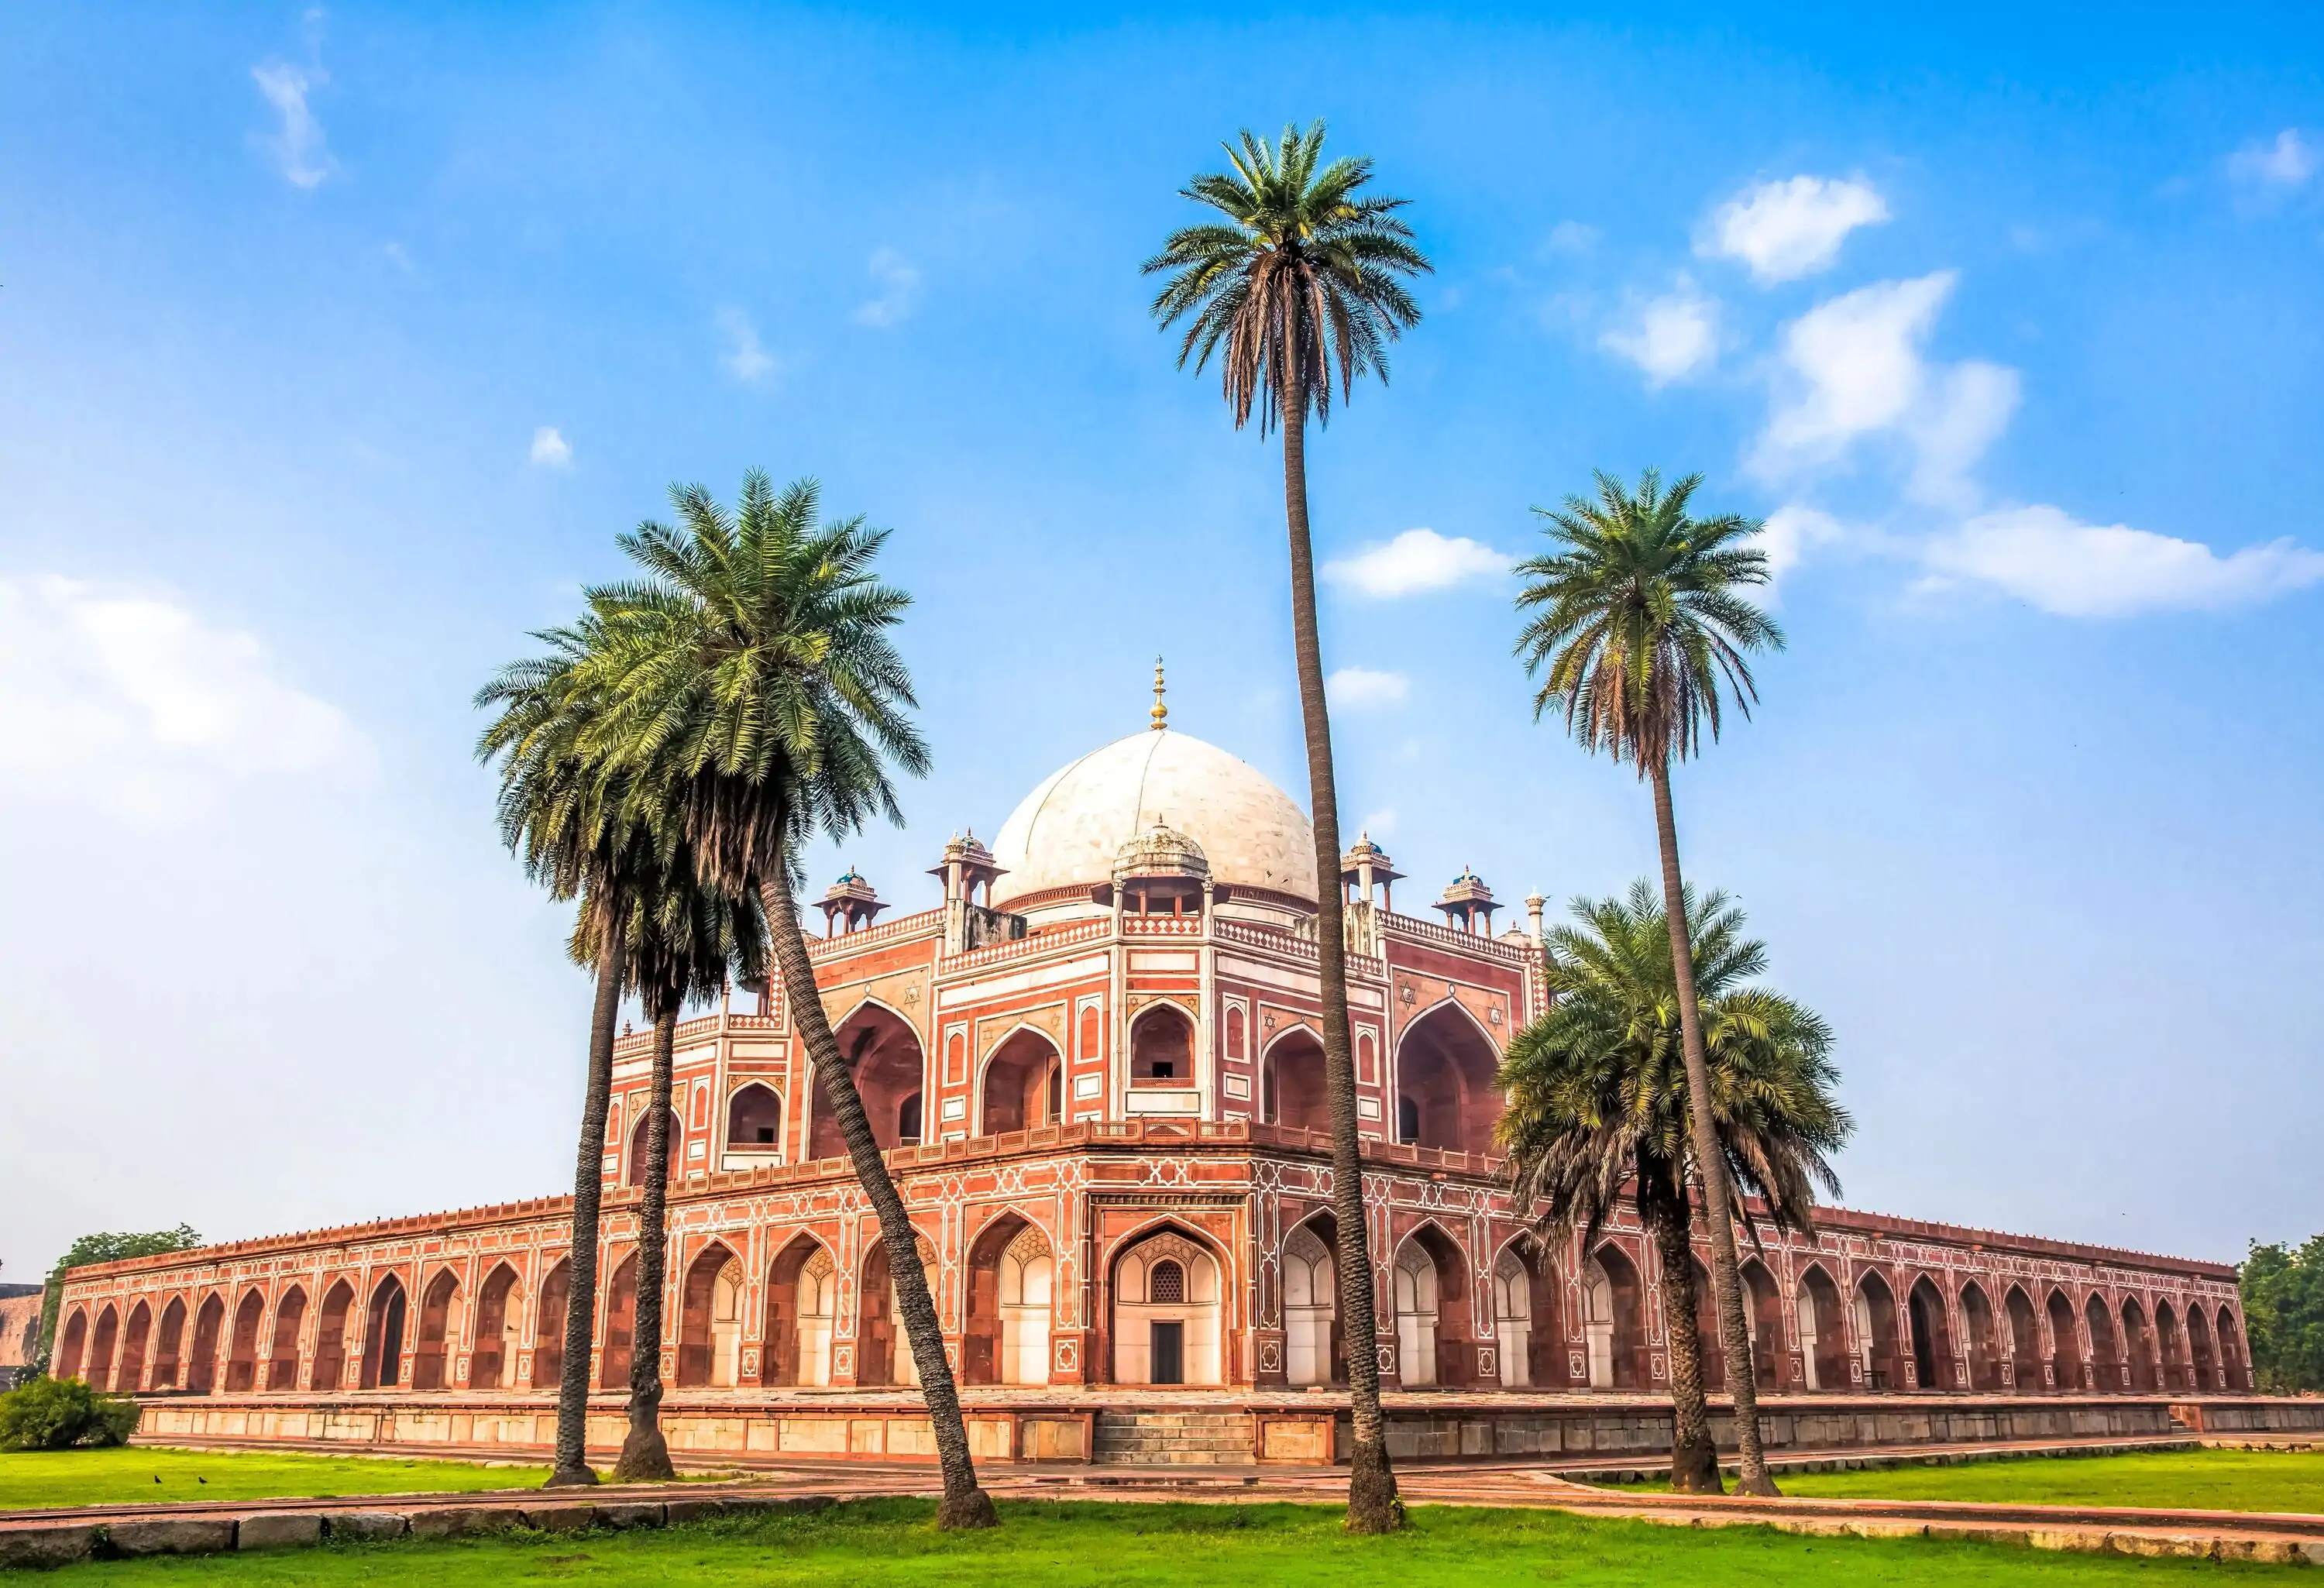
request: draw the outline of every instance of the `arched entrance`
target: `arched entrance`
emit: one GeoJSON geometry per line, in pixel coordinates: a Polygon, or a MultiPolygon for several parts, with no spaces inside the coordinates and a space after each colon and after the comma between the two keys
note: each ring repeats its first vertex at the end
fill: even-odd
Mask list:
{"type": "Polygon", "coordinates": [[[230,1341],[226,1389],[230,1393],[248,1392],[255,1388],[260,1331],[263,1311],[263,1297],[255,1288],[244,1295],[235,1311],[230,1341]]]}
{"type": "Polygon", "coordinates": [[[713,1242],[688,1265],[684,1284],[676,1380],[679,1387],[731,1388],[740,1383],[744,1270],[740,1260],[724,1242],[713,1242]]]}
{"type": "Polygon", "coordinates": [[[149,1303],[141,1299],[131,1311],[125,1327],[121,1362],[115,1382],[121,1392],[133,1393],[143,1389],[143,1377],[152,1324],[152,1314],[149,1303]]]}
{"type": "Polygon", "coordinates": [[[1643,1388],[1646,1378],[1643,1361],[1642,1289],[1637,1269],[1618,1245],[1605,1243],[1584,1263],[1582,1277],[1586,1356],[1589,1387],[1595,1390],[1643,1388]]]}
{"type": "Polygon", "coordinates": [[[2185,1344],[2172,1305],[2166,1299],[2156,1303],[2156,1329],[2163,1387],[2168,1390],[2183,1390],[2189,1387],[2185,1344]]]}
{"type": "Polygon", "coordinates": [[[1800,1338],[1805,1388],[1812,1391],[1841,1391],[1850,1388],[1840,1296],[1837,1287],[1821,1265],[1811,1264],[1803,1272],[1794,1297],[1795,1322],[1800,1338]]]}
{"type": "Polygon", "coordinates": [[[2110,1307],[2102,1295],[2093,1291],[2086,1299],[2084,1314],[2088,1325],[2091,1353],[2090,1383],[2086,1387],[2093,1390],[2110,1391],[2124,1388],[2124,1377],[2116,1326],[2110,1307]]]}
{"type": "Polygon", "coordinates": [[[60,1334],[56,1359],[56,1374],[61,1380],[81,1377],[87,1346],[88,1325],[86,1312],[76,1306],[67,1317],[60,1334]]]}
{"type": "Polygon", "coordinates": [[[2193,1373],[2192,1390],[2199,1392],[2210,1392],[2221,1387],[2213,1350],[2209,1324],[2200,1303],[2189,1306],[2186,1320],[2193,1373]]]}
{"type": "Polygon", "coordinates": [[[111,1387],[113,1359],[119,1334],[119,1313],[109,1302],[100,1310],[94,1331],[89,1362],[84,1377],[95,1390],[105,1390],[111,1387]]]}
{"type": "Polygon", "coordinates": [[[605,1389],[627,1389],[633,1363],[639,1255],[633,1248],[614,1269],[604,1297],[604,1347],[600,1354],[600,1387],[605,1389]]]}
{"type": "Polygon", "coordinates": [[[1050,1324],[1054,1301],[1054,1260],[1049,1244],[1040,1230],[1019,1214],[1002,1214],[985,1226],[971,1247],[967,1273],[968,1313],[963,1352],[964,1382],[1045,1385],[1049,1382],[1050,1324]]]}
{"type": "Polygon", "coordinates": [[[1345,1381],[1344,1349],[1339,1326],[1334,1224],[1329,1214],[1318,1214],[1293,1229],[1284,1240],[1280,1265],[1286,1382],[1294,1387],[1327,1385],[1345,1381]]]}
{"type": "Polygon", "coordinates": [[[156,1342],[152,1388],[156,1390],[173,1388],[178,1384],[181,1369],[181,1355],[187,1309],[182,1298],[173,1297],[164,1305],[156,1342]]]}
{"type": "Polygon", "coordinates": [[[2123,1333],[2126,1345],[2126,1363],[2130,1387],[2135,1392],[2152,1393],[2161,1386],[2155,1360],[2153,1335],[2148,1325],[2144,1311],[2136,1297],[2125,1298],[2122,1310],[2123,1333]]]}
{"type": "Polygon", "coordinates": [[[296,1390],[299,1387],[299,1347],[307,1298],[302,1288],[293,1284],[277,1303],[267,1370],[267,1388],[271,1390],[296,1390]]]}
{"type": "Polygon", "coordinates": [[[367,1311],[360,1386],[364,1390],[396,1388],[403,1382],[402,1359],[407,1310],[407,1294],[399,1278],[390,1273],[376,1286],[367,1311]]]}
{"type": "Polygon", "coordinates": [[[1303,1025],[1291,1029],[1267,1048],[1262,1060],[1262,1116],[1265,1121],[1291,1128],[1324,1132],[1331,1128],[1323,1050],[1314,1032],[1303,1025]]]}
{"type": "MultiPolygon", "coordinates": [[[[920,1380],[907,1330],[899,1316],[898,1293],[892,1278],[884,1238],[875,1236],[869,1243],[859,1291],[857,1384],[866,1386],[917,1386],[920,1380]]],[[[937,1267],[936,1252],[926,1236],[915,1233],[915,1242],[925,1270],[933,1275],[937,1267]]]]}
{"type": "Polygon", "coordinates": [[[317,1390],[337,1390],[343,1387],[346,1369],[346,1335],[347,1320],[355,1295],[347,1280],[340,1279],[327,1289],[319,1311],[315,1358],[310,1377],[311,1387],[317,1390]]]}
{"type": "Polygon", "coordinates": [[[1501,1383],[1507,1388],[1564,1388],[1567,1375],[1557,1320],[1554,1277],[1546,1260],[1528,1236],[1506,1245],[1495,1264],[1493,1284],[1494,1319],[1501,1383]]]}
{"type": "Polygon", "coordinates": [[[1194,1029],[1193,1021],[1182,1009],[1169,1002],[1157,1002],[1138,1012],[1130,1030],[1130,1087],[1185,1090],[1195,1086],[1194,1029]]]}
{"type": "Polygon", "coordinates": [[[569,1259],[560,1257],[541,1283],[535,1316],[533,1361],[530,1382],[534,1389],[558,1389],[561,1383],[564,1343],[571,1300],[571,1268],[569,1259]]]}
{"type": "Polygon", "coordinates": [[[456,1340],[461,1331],[463,1306],[456,1277],[449,1268],[439,1270],[429,1281],[423,1294],[415,1343],[411,1388],[416,1391],[441,1390],[450,1387],[448,1358],[451,1342],[456,1340]]]}
{"type": "Polygon", "coordinates": [[[1175,1227],[1164,1227],[1140,1238],[1120,1252],[1112,1264],[1109,1291],[1111,1298],[1111,1378],[1115,1383],[1213,1385],[1224,1382],[1221,1266],[1207,1247],[1175,1227]]]}
{"type": "Polygon", "coordinates": [[[1397,1140],[1439,1149],[1484,1154],[1492,1150],[1492,1131],[1502,1111],[1502,1098],[1497,1085],[1499,1053],[1477,1020],[1456,1003],[1446,1002],[1428,1011],[1407,1028],[1397,1049],[1397,1140]]]}
{"type": "MultiPolygon", "coordinates": [[[[921,1142],[923,1136],[922,1099],[926,1059],[919,1039],[907,1022],[882,1005],[868,1002],[859,1006],[835,1033],[841,1052],[849,1057],[856,1087],[875,1140],[883,1150],[921,1142]]],[[[820,1079],[808,1077],[808,1158],[817,1159],[844,1158],[847,1150],[835,1118],[822,1094],[820,1079]]]]}
{"type": "Polygon", "coordinates": [[[770,1266],[761,1382],[771,1385],[824,1386],[830,1384],[838,1271],[827,1251],[811,1237],[801,1233],[787,1244],[770,1266]]]}
{"type": "Polygon", "coordinates": [[[1907,1313],[1915,1387],[1922,1390],[1941,1390],[1954,1389],[1954,1354],[1943,1299],[1926,1275],[1915,1280],[1907,1297],[1907,1313]]]}
{"type": "Polygon", "coordinates": [[[2252,1386],[2248,1360],[2243,1346],[2242,1334],[2235,1316],[2226,1306],[2218,1308],[2217,1336],[2227,1388],[2232,1390],[2248,1391],[2252,1386]]]}
{"type": "Polygon", "coordinates": [[[1905,1365],[1899,1350],[1896,1308],[1891,1290],[1877,1272],[1867,1271],[1858,1282],[1851,1301],[1855,1338],[1860,1356],[1859,1368],[1865,1388],[1877,1391],[1904,1388],[1905,1365]]]}
{"type": "Polygon", "coordinates": [[[512,1388],[521,1340],[521,1291],[516,1270],[506,1262],[501,1262],[488,1274],[478,1294],[476,1343],[471,1360],[469,1388],[482,1390],[512,1388]]]}
{"type": "Polygon", "coordinates": [[[188,1389],[193,1393],[208,1394],[215,1389],[220,1334],[225,1331],[226,1308],[223,1297],[214,1291],[205,1297],[197,1310],[187,1373],[188,1389]]]}
{"type": "Polygon", "coordinates": [[[2073,1308],[2061,1291],[2053,1290],[2046,1304],[2047,1319],[2052,1338],[2052,1363],[2055,1388],[2061,1390],[2081,1390],[2088,1387],[2083,1380],[2081,1354],[2073,1308]]]}
{"type": "Polygon", "coordinates": [[[1971,1390],[1980,1392],[1997,1392],[2004,1387],[2002,1369],[2004,1355],[1991,1304],[1983,1288],[1974,1280],[1965,1284],[1960,1293],[1960,1306],[1968,1343],[1968,1362],[1971,1390]]]}
{"type": "Polygon", "coordinates": [[[990,1136],[1057,1123],[1063,1116],[1062,1060],[1054,1044],[1031,1029],[1019,1029],[1001,1044],[987,1062],[980,1092],[979,1134],[990,1136]]]}
{"type": "Polygon", "coordinates": [[[2022,1288],[2013,1285],[2005,1297],[2005,1310],[2008,1319],[2010,1359],[2015,1390],[2026,1394],[2040,1390],[2043,1384],[2043,1361],[2040,1351],[2037,1316],[2029,1297],[2022,1288]]]}

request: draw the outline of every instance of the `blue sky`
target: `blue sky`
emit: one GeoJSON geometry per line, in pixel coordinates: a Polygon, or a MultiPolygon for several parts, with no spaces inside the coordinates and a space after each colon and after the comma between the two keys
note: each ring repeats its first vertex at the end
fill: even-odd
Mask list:
{"type": "Polygon", "coordinates": [[[0,14],[0,1263],[23,1278],[82,1230],[192,1223],[217,1238],[540,1193],[567,1173],[586,988],[559,957],[564,923],[495,846],[470,693],[618,563],[612,541],[686,479],[731,496],[746,467],[823,479],[830,508],[888,525],[936,770],[905,793],[912,825],[835,850],[908,908],[951,830],[989,831],[1056,763],[1142,724],[1151,658],[1168,655],[1173,720],[1303,790],[1287,657],[1277,461],[1152,329],[1138,264],[1191,209],[1175,192],[1237,127],[1328,116],[1333,148],[1370,153],[1439,266],[1387,387],[1364,388],[1310,448],[1345,803],[1423,886],[1471,863],[1508,899],[1613,891],[1653,861],[1642,790],[1530,721],[1504,568],[1536,536],[1529,512],[1610,470],[1703,471],[1705,504],[1767,519],[1791,650],[1764,668],[1765,705],[1677,785],[1690,874],[1738,894],[1773,949],[1773,979],[1831,1018],[1859,1134],[1841,1167],[1854,1205],[2218,1258],[2324,1225],[2323,1088],[2310,1002],[2324,974],[2319,613],[2324,613],[2324,25],[2299,7],[2080,13],[2016,5],[1884,22],[1810,7],[1760,27],[1687,12],[990,9],[977,19],[804,10],[9,7],[0,14]]]}

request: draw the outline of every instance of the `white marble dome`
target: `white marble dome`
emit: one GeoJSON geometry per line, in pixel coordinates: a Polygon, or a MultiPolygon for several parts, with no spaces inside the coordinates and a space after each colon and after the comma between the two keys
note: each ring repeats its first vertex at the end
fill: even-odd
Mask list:
{"type": "Polygon", "coordinates": [[[1006,870],[992,889],[1001,906],[1055,888],[1109,883],[1125,845],[1161,825],[1193,838],[1207,859],[1213,881],[1228,886],[1263,889],[1313,901],[1317,896],[1312,828],[1304,812],[1282,789],[1248,763],[1201,740],[1167,729],[1133,734],[1084,755],[1043,780],[1012,812],[991,845],[995,863],[1006,870]]]}

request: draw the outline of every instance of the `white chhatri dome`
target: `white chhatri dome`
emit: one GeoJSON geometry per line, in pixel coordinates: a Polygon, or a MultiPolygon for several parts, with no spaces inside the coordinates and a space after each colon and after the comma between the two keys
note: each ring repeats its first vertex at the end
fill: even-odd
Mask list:
{"type": "Polygon", "coordinates": [[[1019,803],[992,844],[993,858],[1006,872],[993,889],[1001,905],[1055,888],[1109,883],[1124,845],[1160,824],[1193,838],[1207,859],[1213,879],[1222,884],[1268,890],[1311,901],[1318,898],[1312,828],[1305,816],[1286,793],[1248,763],[1203,741],[1167,729],[1133,734],[1084,756],[1047,779],[1019,803]]]}

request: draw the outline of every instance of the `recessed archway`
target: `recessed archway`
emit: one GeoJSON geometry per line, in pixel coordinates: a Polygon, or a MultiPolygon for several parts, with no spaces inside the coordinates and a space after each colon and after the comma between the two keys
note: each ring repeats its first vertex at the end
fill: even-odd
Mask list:
{"type": "Polygon", "coordinates": [[[2158,1390],[2160,1380],[2156,1367],[2153,1335],[2148,1325],[2144,1310],[2137,1297],[2130,1297],[2125,1299],[2122,1307],[2122,1325],[2126,1353],[2126,1367],[2131,1390],[2135,1392],[2151,1393],[2158,1390]]]}
{"type": "Polygon", "coordinates": [[[141,1298],[131,1310],[124,1329],[121,1362],[115,1380],[119,1392],[133,1393],[143,1389],[143,1379],[152,1325],[152,1310],[149,1302],[141,1298]]]}
{"type": "Polygon", "coordinates": [[[740,1383],[744,1271],[741,1261],[724,1243],[713,1241],[688,1265],[684,1284],[676,1379],[679,1387],[731,1388],[740,1383]]]}
{"type": "Polygon", "coordinates": [[[1399,1381],[1406,1389],[1434,1386],[1464,1387],[1474,1380],[1467,1269],[1458,1247],[1437,1225],[1426,1223],[1414,1232],[1398,1246],[1392,1272],[1399,1381]]]}
{"type": "Polygon", "coordinates": [[[1148,1005],[1134,1017],[1130,1029],[1130,1082],[1132,1088],[1186,1089],[1195,1085],[1194,1024],[1185,1011],[1172,1002],[1161,1002],[1148,1005]]]}
{"type": "Polygon", "coordinates": [[[1984,1289],[1974,1279],[1964,1284],[1959,1298],[1968,1345],[1967,1354],[1971,1390],[1980,1392],[1995,1392],[2002,1389],[2004,1353],[1992,1305],[1984,1289]]]}
{"type": "Polygon", "coordinates": [[[600,1388],[611,1390],[628,1388],[632,1369],[640,1253],[632,1248],[613,1269],[604,1297],[604,1346],[600,1355],[600,1388]]]}
{"type": "Polygon", "coordinates": [[[2234,1314],[2223,1305],[2218,1310],[2217,1334],[2220,1358],[2227,1390],[2247,1392],[2252,1387],[2248,1359],[2243,1346],[2242,1333],[2234,1314]]]}
{"type": "Polygon", "coordinates": [[[779,1154],[782,1143],[782,1107],[780,1099],[771,1087],[755,1080],[735,1090],[728,1103],[726,1142],[729,1151],[779,1154]]]}
{"type": "Polygon", "coordinates": [[[2090,1382],[2085,1388],[2103,1391],[2123,1389],[2123,1374],[2116,1331],[2111,1309],[2102,1294],[2093,1291],[2086,1299],[2084,1313],[2089,1331],[2091,1354],[2090,1382]]]}
{"type": "Polygon", "coordinates": [[[2179,1325],[2176,1313],[2169,1299],[2161,1299],[2156,1303],[2155,1322],[2163,1388],[2168,1390],[2183,1390],[2189,1387],[2185,1341],[2179,1325]]]}
{"type": "Polygon", "coordinates": [[[270,1390],[296,1390],[299,1387],[300,1342],[307,1300],[303,1288],[293,1284],[278,1301],[268,1361],[266,1386],[270,1390]]]}
{"type": "Polygon", "coordinates": [[[1609,1242],[1600,1246],[1583,1265],[1582,1276],[1585,1349],[1589,1387],[1594,1390],[1637,1389],[1645,1387],[1642,1288],[1636,1267],[1619,1247],[1609,1242]]]}
{"type": "Polygon", "coordinates": [[[503,1260],[488,1274],[478,1292],[476,1341],[471,1360],[468,1387],[476,1390],[512,1389],[521,1339],[521,1286],[515,1269],[503,1260]]]}
{"type": "Polygon", "coordinates": [[[227,1366],[226,1390],[230,1393],[248,1392],[256,1387],[259,1335],[263,1312],[263,1297],[254,1287],[244,1294],[235,1313],[227,1366]]]}
{"type": "Polygon", "coordinates": [[[761,1382],[770,1385],[827,1386],[831,1380],[838,1271],[826,1248],[803,1233],[788,1242],[770,1266],[763,1330],[761,1382]]]}
{"type": "MultiPolygon", "coordinates": [[[[887,1006],[867,1000],[849,1015],[835,1034],[840,1051],[849,1058],[857,1091],[876,1144],[883,1150],[922,1141],[924,1131],[922,1102],[926,1065],[923,1047],[910,1025],[887,1006]]],[[[808,1159],[820,1159],[845,1158],[848,1152],[836,1121],[822,1094],[820,1078],[808,1077],[808,1159]]]]}
{"type": "Polygon", "coordinates": [[[1222,1264],[1207,1245],[1176,1226],[1167,1225],[1149,1232],[1120,1250],[1110,1268],[1111,1379],[1120,1384],[1214,1385],[1224,1382],[1222,1264]]]}
{"type": "MultiPolygon", "coordinates": [[[[900,1312],[899,1293],[892,1276],[884,1236],[874,1232],[863,1261],[859,1294],[857,1384],[866,1386],[917,1387],[920,1381],[918,1369],[900,1312]]],[[[934,1274],[937,1266],[936,1251],[926,1236],[915,1232],[915,1243],[925,1272],[934,1274]]]]}
{"type": "Polygon", "coordinates": [[[175,1388],[180,1379],[187,1309],[183,1297],[173,1297],[164,1305],[156,1338],[152,1389],[158,1390],[175,1388]]]}
{"type": "Polygon", "coordinates": [[[2212,1391],[2221,1388],[2209,1321],[2200,1303],[2188,1306],[2186,1322],[2193,1376],[2192,1390],[2201,1392],[2212,1391]]]}
{"type": "Polygon", "coordinates": [[[1266,1122],[1296,1129],[1327,1133],[1331,1127],[1323,1050],[1314,1032],[1303,1025],[1292,1028],[1268,1046],[1262,1057],[1262,1117],[1266,1122]]]}
{"type": "Polygon", "coordinates": [[[1063,1061],[1055,1044],[1039,1031],[1021,1027],[1001,1042],[987,1060],[979,1093],[979,1135],[990,1136],[1049,1125],[1061,1121],[1063,1105],[1063,1061]]]}
{"type": "Polygon", "coordinates": [[[2073,1307],[2061,1292],[2052,1289],[2045,1306],[2052,1342],[2052,1362],[2055,1388],[2061,1390],[2080,1390],[2089,1388],[2083,1381],[2082,1362],[2073,1307]]]}
{"type": "Polygon", "coordinates": [[[423,1293],[415,1343],[411,1388],[415,1390],[433,1391],[449,1388],[448,1360],[450,1343],[458,1337],[462,1321],[462,1302],[457,1278],[450,1268],[440,1269],[429,1281],[423,1293]]]}
{"type": "Polygon", "coordinates": [[[1019,1214],[1008,1213],[992,1219],[971,1245],[967,1271],[968,1307],[963,1350],[964,1382],[1047,1386],[1050,1378],[1050,1327],[1054,1303],[1055,1260],[1044,1232],[1019,1214]]]}
{"type": "Polygon", "coordinates": [[[1505,1245],[1495,1263],[1492,1291],[1499,1382],[1507,1389],[1563,1389],[1569,1380],[1559,1319],[1558,1285],[1553,1266],[1535,1238],[1524,1235],[1505,1245]]]}
{"type": "Polygon", "coordinates": [[[76,1307],[69,1313],[60,1334],[56,1360],[57,1375],[61,1380],[82,1377],[88,1341],[88,1321],[85,1310],[76,1307]]]}
{"type": "Polygon", "coordinates": [[[337,1279],[327,1290],[318,1312],[318,1331],[314,1361],[310,1375],[311,1387],[318,1391],[334,1391],[343,1388],[346,1370],[346,1328],[355,1298],[354,1289],[346,1279],[337,1279]]]}
{"type": "Polygon", "coordinates": [[[1851,1300],[1852,1322],[1864,1388],[1877,1391],[1904,1388],[1906,1377],[1905,1362],[1900,1348],[1897,1311],[1892,1291],[1878,1273],[1868,1270],[1858,1283],[1851,1300]]]}
{"type": "MultiPolygon", "coordinates": [[[[650,1159],[649,1133],[653,1116],[650,1109],[640,1112],[631,1134],[629,1153],[624,1170],[623,1184],[632,1188],[645,1184],[650,1159]]],[[[666,1141],[665,1183],[674,1183],[683,1178],[684,1159],[684,1131],[682,1122],[674,1109],[664,1111],[669,1122],[666,1141]]]]}
{"type": "Polygon", "coordinates": [[[364,1390],[396,1388],[403,1382],[402,1358],[408,1303],[405,1288],[398,1277],[390,1273],[375,1288],[367,1313],[360,1385],[364,1390]]]}
{"type": "Polygon", "coordinates": [[[572,1293],[572,1271],[569,1258],[559,1258],[541,1282],[534,1318],[534,1342],[531,1384],[534,1389],[558,1389],[561,1383],[564,1347],[572,1293]]]}
{"type": "Polygon", "coordinates": [[[1820,1264],[1812,1263],[1803,1270],[1794,1298],[1795,1321],[1801,1343],[1805,1388],[1812,1391],[1841,1391],[1851,1388],[1840,1297],[1836,1284],[1820,1264]]]}
{"type": "Polygon", "coordinates": [[[93,1333],[88,1363],[84,1376],[94,1390],[106,1390],[111,1389],[113,1360],[119,1332],[119,1313],[114,1305],[107,1303],[99,1312],[93,1333]]]}
{"type": "Polygon", "coordinates": [[[1908,1292],[1906,1312],[1914,1386],[1923,1391],[1954,1389],[1954,1351],[1943,1299],[1931,1279],[1924,1274],[1917,1279],[1908,1292]]]}
{"type": "Polygon", "coordinates": [[[1343,1336],[1340,1328],[1336,1262],[1336,1223],[1329,1213],[1320,1213],[1290,1231],[1282,1244],[1280,1270],[1286,1383],[1296,1387],[1319,1386],[1345,1382],[1346,1375],[1343,1336]]]}
{"type": "Polygon", "coordinates": [[[1396,1060],[1397,1139],[1409,1144],[1480,1154],[1492,1151],[1492,1132],[1501,1114],[1504,1101],[1497,1085],[1499,1054],[1481,1026],[1455,1002],[1438,1004],[1407,1027],[1397,1047],[1396,1060]]]}
{"type": "Polygon", "coordinates": [[[2022,1287],[2013,1285],[2004,1297],[2009,1332],[2008,1343],[2014,1387],[2018,1393],[2030,1393],[2043,1387],[2043,1360],[2040,1349],[2037,1315],[2029,1296],[2022,1287]]]}

